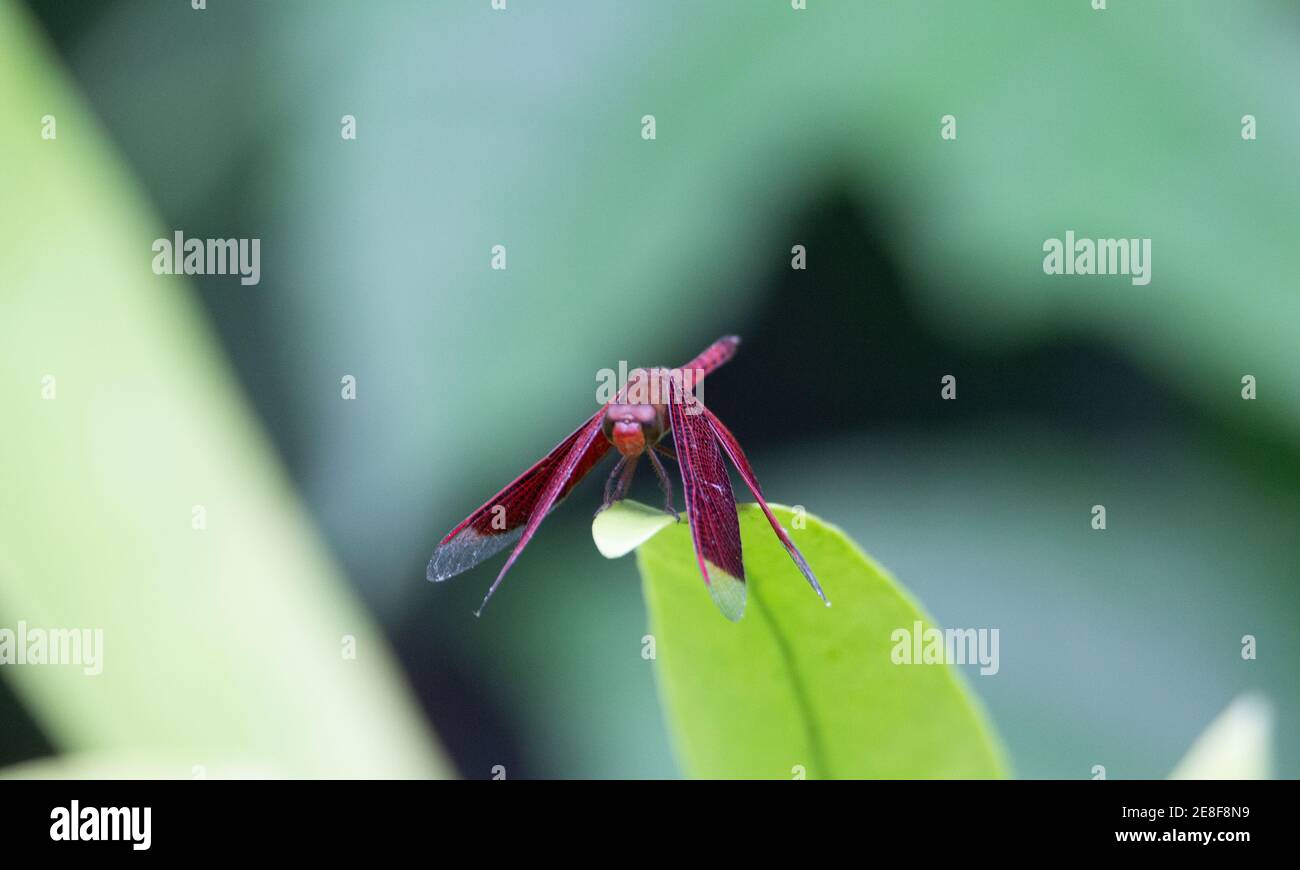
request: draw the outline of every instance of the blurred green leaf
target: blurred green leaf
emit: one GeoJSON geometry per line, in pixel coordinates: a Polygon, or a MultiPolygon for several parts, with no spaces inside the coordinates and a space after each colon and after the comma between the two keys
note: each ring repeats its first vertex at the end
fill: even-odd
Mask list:
{"type": "Polygon", "coordinates": [[[273,764],[260,764],[221,759],[210,759],[201,764],[182,754],[160,754],[128,750],[109,753],[76,753],[14,765],[0,770],[0,779],[18,780],[39,779],[64,780],[98,780],[143,779],[173,780],[224,779],[259,780],[285,778],[287,772],[273,764]]]}
{"type": "MultiPolygon", "coordinates": [[[[810,590],[755,504],[739,508],[750,602],[743,620],[733,625],[723,618],[710,600],[697,565],[687,523],[671,524],[638,550],[662,693],[685,771],[696,777],[810,778],[999,777],[1007,773],[1000,746],[979,705],[950,665],[906,666],[891,662],[894,630],[935,625],[886,572],[867,557],[839,530],[811,516],[791,533],[835,605],[828,609],[810,590]]],[[[791,527],[791,510],[772,506],[784,526],[791,527]]],[[[652,517],[627,511],[625,520],[640,515],[650,525],[652,517]]]]}
{"type": "MultiPolygon", "coordinates": [[[[59,749],[112,756],[142,747],[175,759],[179,776],[221,760],[283,776],[428,776],[448,773],[435,742],[423,726],[379,633],[353,599],[301,511],[270,446],[248,412],[182,278],[153,275],[151,243],[167,232],[148,211],[108,149],[90,112],[51,61],[45,44],[13,4],[0,1],[0,136],[5,152],[7,201],[1,213],[0,400],[10,411],[0,432],[0,452],[7,457],[0,503],[0,626],[102,630],[101,674],[70,665],[14,666],[3,670],[59,749]],[[40,136],[46,114],[57,120],[57,139],[40,136]],[[205,510],[206,528],[192,527],[195,505],[205,510]]],[[[244,288],[233,279],[228,292],[248,297],[268,288],[244,288]]]]}
{"type": "Polygon", "coordinates": [[[1246,694],[1233,701],[1199,737],[1171,774],[1171,779],[1268,779],[1272,777],[1271,739],[1273,716],[1272,707],[1262,695],[1246,694]]]}

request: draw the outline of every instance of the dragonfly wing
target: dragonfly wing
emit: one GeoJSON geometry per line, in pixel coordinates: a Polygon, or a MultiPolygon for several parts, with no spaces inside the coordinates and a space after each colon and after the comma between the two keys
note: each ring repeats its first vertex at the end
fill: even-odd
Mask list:
{"type": "Polygon", "coordinates": [[[728,473],[713,431],[703,414],[688,412],[679,384],[672,384],[669,413],[679,466],[682,476],[685,500],[697,560],[713,600],[728,619],[738,621],[744,613],[746,591],[736,504],[728,473]]]}
{"type": "Polygon", "coordinates": [[[810,567],[785,530],[776,519],[762,495],[759,484],[749,463],[737,440],[722,422],[708,409],[701,406],[702,415],[736,468],[741,477],[754,495],[776,534],[783,544],[799,569],[816,592],[828,606],[830,604],[810,567]]]}
{"type": "Polygon", "coordinates": [[[476,615],[480,614],[524,548],[556,502],[576,484],[577,479],[583,474],[605,453],[609,446],[601,431],[603,409],[577,431],[568,452],[562,457],[537,498],[535,505],[514,549],[488,591],[476,615]]]}
{"type": "MultiPolygon", "coordinates": [[[[538,508],[544,491],[564,465],[574,447],[587,436],[593,425],[598,433],[603,409],[562,441],[549,453],[456,526],[440,543],[428,565],[427,578],[431,581],[443,581],[471,568],[519,540],[538,508]]],[[[609,441],[602,439],[586,439],[584,449],[561,482],[558,496],[546,506],[548,511],[580,481],[608,450],[609,441]]]]}
{"type": "Polygon", "coordinates": [[[438,546],[428,565],[426,575],[428,580],[438,582],[451,578],[490,558],[503,549],[515,543],[521,536],[524,526],[520,524],[506,531],[493,530],[488,534],[473,526],[465,528],[454,537],[438,546]]]}

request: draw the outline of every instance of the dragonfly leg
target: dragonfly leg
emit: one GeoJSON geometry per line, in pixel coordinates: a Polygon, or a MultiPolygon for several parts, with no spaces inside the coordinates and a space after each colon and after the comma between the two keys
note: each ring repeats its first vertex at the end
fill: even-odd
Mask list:
{"type": "Polygon", "coordinates": [[[656,444],[654,449],[664,456],[676,462],[677,458],[673,450],[660,444],[656,444]]]}
{"type": "Polygon", "coordinates": [[[618,480],[627,462],[627,458],[621,456],[611,472],[605,484],[603,501],[597,513],[599,513],[607,508],[616,500],[613,494],[616,480],[618,480]]]}
{"type": "Polygon", "coordinates": [[[675,521],[680,522],[680,516],[673,506],[672,489],[671,482],[661,461],[653,450],[647,452],[657,475],[660,485],[665,497],[665,503],[664,508],[665,512],[673,516],[675,521]]]}
{"type": "Polygon", "coordinates": [[[625,498],[630,487],[636,468],[640,456],[634,455],[626,460],[626,463],[618,476],[618,480],[615,487],[613,500],[618,501],[625,498]]]}

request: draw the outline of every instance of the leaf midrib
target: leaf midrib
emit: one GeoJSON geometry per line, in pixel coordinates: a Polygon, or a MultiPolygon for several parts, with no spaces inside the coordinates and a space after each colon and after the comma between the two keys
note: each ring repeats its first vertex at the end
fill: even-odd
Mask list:
{"type": "Polygon", "coordinates": [[[776,618],[758,593],[758,584],[750,583],[750,595],[753,603],[775,641],[779,657],[788,674],[795,699],[797,713],[807,739],[813,770],[817,772],[820,778],[832,779],[819,724],[806,686],[786,636],[776,618]]]}

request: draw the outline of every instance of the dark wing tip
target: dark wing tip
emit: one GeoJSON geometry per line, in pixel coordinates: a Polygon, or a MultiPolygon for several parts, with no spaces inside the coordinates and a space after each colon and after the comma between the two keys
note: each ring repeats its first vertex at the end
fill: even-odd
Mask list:
{"type": "MultiPolygon", "coordinates": [[[[828,608],[832,605],[808,563],[790,537],[788,532],[779,524],[774,516],[769,513],[768,517],[775,533],[786,549],[798,569],[803,575],[811,587],[828,608]]],[[[767,508],[765,501],[761,507],[767,508]]]]}

